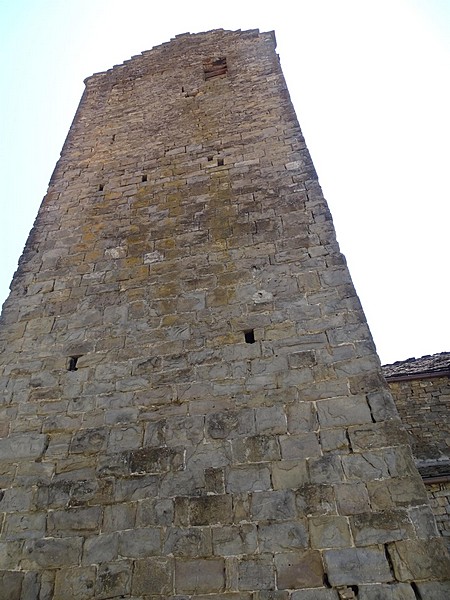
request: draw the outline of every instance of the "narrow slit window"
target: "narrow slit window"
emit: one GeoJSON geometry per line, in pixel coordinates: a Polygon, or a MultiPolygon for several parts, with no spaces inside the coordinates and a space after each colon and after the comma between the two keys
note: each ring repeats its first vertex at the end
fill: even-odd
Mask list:
{"type": "Polygon", "coordinates": [[[104,184],[100,184],[98,190],[99,191],[103,191],[104,189],[104,184]]]}
{"type": "Polygon", "coordinates": [[[256,342],[253,328],[248,330],[244,331],[245,342],[249,344],[252,344],[256,342]]]}
{"type": "Polygon", "coordinates": [[[78,370],[77,364],[80,357],[81,356],[70,356],[68,362],[68,371],[74,371],[78,370]]]}
{"type": "Polygon", "coordinates": [[[143,174],[145,175],[142,175],[142,182],[147,182],[147,174],[143,174]]]}
{"type": "Polygon", "coordinates": [[[219,158],[217,161],[217,165],[219,166],[223,166],[224,164],[224,160],[223,158],[219,158]]]}
{"type": "Polygon", "coordinates": [[[223,75],[227,75],[227,62],[225,57],[218,57],[220,58],[215,58],[204,61],[203,65],[204,73],[204,77],[206,81],[212,78],[223,75]]]}

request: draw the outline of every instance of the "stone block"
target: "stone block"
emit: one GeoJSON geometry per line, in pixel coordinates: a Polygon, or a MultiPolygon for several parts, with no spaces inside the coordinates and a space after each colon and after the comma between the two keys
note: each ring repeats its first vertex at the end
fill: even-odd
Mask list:
{"type": "Polygon", "coordinates": [[[99,507],[87,507],[85,508],[76,508],[65,510],[56,510],[49,513],[47,520],[47,532],[51,535],[60,535],[63,533],[67,535],[74,535],[86,533],[94,531],[100,531],[100,526],[102,519],[102,509],[99,507]]]}
{"type": "Polygon", "coordinates": [[[334,486],[334,490],[339,514],[346,515],[364,513],[368,512],[370,509],[370,504],[368,492],[366,486],[360,482],[356,482],[352,483],[348,483],[338,484],[334,486]]]}
{"type": "Polygon", "coordinates": [[[318,485],[306,484],[296,490],[296,505],[299,516],[315,516],[332,514],[336,514],[336,505],[333,488],[332,486],[323,484],[318,485]]]}
{"type": "MultiPolygon", "coordinates": [[[[409,584],[394,584],[363,585],[359,587],[358,600],[418,600],[412,588],[409,584]]],[[[425,596],[426,600],[429,600],[429,596],[425,596]]]]}
{"type": "Polygon", "coordinates": [[[212,495],[188,499],[189,518],[190,524],[194,526],[205,525],[227,524],[232,522],[233,518],[232,501],[231,495],[212,495]]]}
{"type": "Polygon", "coordinates": [[[308,464],[311,483],[318,484],[341,483],[344,479],[344,473],[340,456],[330,455],[326,455],[318,458],[312,458],[308,460],[308,464]]]}
{"type": "MultiPolygon", "coordinates": [[[[173,499],[169,498],[156,499],[152,498],[138,502],[137,506],[136,521],[136,527],[147,527],[153,525],[172,525],[174,518],[174,504],[173,499]]],[[[122,527],[123,530],[129,527],[122,527]]]]}
{"type": "Polygon", "coordinates": [[[22,584],[24,577],[24,573],[17,571],[0,571],[0,600],[21,600],[21,596],[22,584]]]}
{"type": "Polygon", "coordinates": [[[349,444],[347,436],[345,429],[327,429],[321,428],[320,433],[320,444],[323,452],[328,452],[337,450],[342,453],[348,453],[349,449],[349,444]]]}
{"type": "Polygon", "coordinates": [[[134,474],[155,473],[164,473],[170,471],[182,469],[184,459],[183,456],[183,450],[180,448],[156,447],[145,447],[130,452],[127,457],[130,473],[134,474]]]}
{"type": "Polygon", "coordinates": [[[123,597],[130,593],[131,585],[131,581],[132,565],[126,561],[119,561],[108,564],[100,564],[98,567],[95,588],[95,598],[99,600],[105,600],[116,597],[123,597]]]}
{"type": "Polygon", "coordinates": [[[290,520],[296,516],[295,499],[294,491],[288,490],[280,490],[278,491],[270,491],[253,493],[251,497],[251,510],[252,518],[257,521],[265,521],[276,520],[274,521],[290,520]]]}
{"type": "Polygon", "coordinates": [[[450,597],[450,581],[431,581],[429,582],[421,582],[417,584],[417,588],[423,599],[430,600],[448,600],[450,597]]]}
{"type": "Polygon", "coordinates": [[[339,600],[339,596],[337,591],[335,590],[323,588],[316,588],[312,589],[308,589],[296,591],[292,592],[291,600],[339,600]]]}
{"type": "Polygon", "coordinates": [[[235,411],[223,411],[214,413],[207,416],[206,421],[206,430],[208,435],[214,439],[228,439],[245,435],[249,435],[256,431],[253,411],[246,411],[237,412],[235,411]]]}
{"type": "Polygon", "coordinates": [[[82,563],[86,565],[113,561],[118,558],[119,538],[119,534],[115,532],[113,533],[96,535],[86,538],[83,548],[83,558],[82,563]]]}
{"type": "Polygon", "coordinates": [[[319,422],[321,427],[343,427],[350,425],[361,423],[371,423],[372,421],[370,409],[364,396],[352,396],[348,397],[342,397],[320,400],[317,403],[317,409],[319,422]]]}
{"type": "Polygon", "coordinates": [[[174,417],[166,419],[165,430],[165,442],[170,446],[177,446],[185,444],[190,444],[194,445],[198,444],[203,440],[204,434],[204,417],[199,415],[190,416],[174,417]]]}
{"type": "Polygon", "coordinates": [[[258,540],[259,548],[262,553],[270,553],[285,552],[290,550],[303,549],[308,547],[309,540],[308,529],[305,520],[298,520],[293,522],[289,522],[262,524],[258,524],[258,540]]]}
{"type": "Polygon", "coordinates": [[[80,561],[83,538],[74,536],[67,538],[44,538],[37,540],[26,541],[24,546],[23,553],[22,565],[24,569],[57,568],[79,564],[80,561]]]}
{"type": "Polygon", "coordinates": [[[31,507],[32,499],[32,490],[21,487],[17,487],[15,488],[10,488],[3,490],[0,494],[0,511],[6,513],[12,513],[28,511],[31,507]]]}
{"type": "Polygon", "coordinates": [[[241,590],[273,590],[275,587],[275,580],[274,567],[271,555],[262,555],[253,557],[243,557],[238,566],[238,588],[241,590]]]}
{"type": "Polygon", "coordinates": [[[22,433],[12,434],[8,437],[0,439],[0,462],[4,461],[9,462],[20,459],[38,460],[43,454],[47,446],[49,436],[33,432],[22,433]]]}
{"type": "Polygon", "coordinates": [[[359,454],[353,454],[342,457],[342,464],[347,478],[351,480],[369,481],[375,479],[389,478],[390,474],[383,453],[366,452],[359,454]]]}
{"type": "MultiPolygon", "coordinates": [[[[136,503],[120,503],[122,504],[109,505],[105,506],[103,513],[102,532],[104,533],[118,531],[132,528],[135,524],[136,510],[136,503]]],[[[142,526],[150,525],[155,523],[147,523],[142,526]]]]}
{"type": "Polygon", "coordinates": [[[398,541],[388,545],[388,550],[391,560],[396,578],[400,581],[426,580],[431,579],[443,580],[448,579],[450,572],[450,564],[448,554],[441,538],[434,538],[426,541],[420,540],[406,540],[398,541]]]}
{"type": "Polygon", "coordinates": [[[236,463],[253,463],[266,462],[280,459],[280,451],[276,437],[259,435],[240,439],[236,439],[232,441],[232,451],[236,463]]]}
{"type": "Polygon", "coordinates": [[[283,460],[285,461],[274,462],[272,465],[272,476],[273,486],[275,490],[290,489],[294,489],[308,482],[309,479],[306,460],[296,460],[291,461],[283,460]]]}
{"type": "Polygon", "coordinates": [[[316,431],[318,428],[317,416],[314,404],[307,402],[296,402],[289,405],[287,409],[287,421],[289,433],[295,433],[316,431]]]}
{"type": "Polygon", "coordinates": [[[161,530],[158,528],[146,527],[148,528],[132,529],[119,532],[119,555],[123,557],[132,558],[141,558],[161,554],[161,530]]]}
{"type": "Polygon", "coordinates": [[[426,539],[440,536],[436,524],[435,517],[432,510],[429,506],[419,506],[417,507],[413,507],[408,510],[408,514],[409,518],[413,524],[416,534],[419,539],[426,539]]]}
{"type": "Polygon", "coordinates": [[[41,578],[39,573],[27,571],[25,574],[22,585],[21,596],[21,600],[34,600],[38,597],[45,600],[45,593],[44,589],[45,583],[45,575],[41,578]]]}
{"type": "Polygon", "coordinates": [[[287,460],[298,459],[304,459],[312,457],[319,457],[321,454],[320,446],[318,442],[317,435],[312,432],[307,433],[302,433],[285,436],[280,436],[280,442],[282,458],[287,460]]]}
{"type": "Polygon", "coordinates": [[[363,513],[354,515],[350,518],[351,528],[356,545],[361,546],[366,546],[385,543],[413,537],[413,528],[405,510],[387,510],[382,512],[377,512],[363,513]]]}
{"type": "Polygon", "coordinates": [[[292,589],[322,587],[324,574],[320,553],[314,550],[307,550],[300,552],[279,553],[275,555],[275,563],[277,575],[277,587],[280,589],[292,589]]]}
{"type": "Polygon", "coordinates": [[[3,569],[10,570],[16,569],[20,561],[21,557],[22,546],[23,542],[21,541],[9,541],[7,542],[0,542],[0,564],[3,569]]]}
{"type": "Polygon", "coordinates": [[[417,476],[414,478],[392,478],[388,480],[376,481],[368,481],[367,486],[371,504],[373,510],[384,510],[395,507],[421,505],[428,503],[426,492],[421,477],[417,476]]]}
{"type": "Polygon", "coordinates": [[[369,547],[365,548],[346,548],[327,550],[323,552],[325,567],[329,580],[332,586],[358,585],[365,583],[382,583],[391,581],[393,578],[384,551],[377,547],[369,547]]]}
{"type": "Polygon", "coordinates": [[[219,558],[216,558],[207,560],[203,559],[191,560],[176,560],[175,565],[175,591],[191,594],[212,593],[218,593],[223,591],[225,586],[225,564],[223,559],[219,558]]]}
{"type": "Polygon", "coordinates": [[[287,429],[287,425],[286,416],[283,407],[284,406],[276,405],[275,406],[265,407],[257,407],[255,410],[256,432],[259,434],[274,434],[285,433],[287,429]]]}
{"type": "Polygon", "coordinates": [[[385,388],[380,390],[374,391],[367,394],[367,398],[375,421],[382,421],[395,420],[399,419],[398,412],[392,397],[390,393],[385,388]]]}
{"type": "Polygon", "coordinates": [[[5,540],[38,539],[45,536],[46,516],[44,513],[29,513],[27,514],[7,514],[4,521],[2,536],[5,540]]]}
{"type": "Polygon", "coordinates": [[[256,526],[252,524],[237,526],[224,526],[217,528],[212,528],[212,532],[213,554],[220,556],[228,556],[250,554],[255,554],[257,546],[257,535],[256,526]]]}
{"type": "Polygon", "coordinates": [[[55,585],[55,589],[54,593],[56,598],[69,598],[79,600],[88,600],[94,597],[96,570],[93,566],[91,567],[75,567],[67,569],[60,569],[56,572],[55,585]]]}
{"type": "Polygon", "coordinates": [[[206,527],[187,528],[169,527],[166,532],[163,543],[163,555],[172,555],[176,557],[188,557],[192,558],[199,557],[206,557],[212,555],[212,548],[211,529],[206,527]]]}
{"type": "Polygon", "coordinates": [[[165,557],[155,557],[135,561],[131,587],[131,592],[137,595],[150,597],[153,595],[165,598],[173,594],[174,590],[173,574],[174,570],[173,559],[165,557]]]}
{"type": "Polygon", "coordinates": [[[311,539],[311,546],[316,549],[333,548],[343,548],[351,546],[352,542],[348,520],[346,517],[340,516],[327,515],[323,516],[312,517],[308,519],[309,523],[309,528],[311,539]]]}
{"type": "Polygon", "coordinates": [[[408,445],[407,435],[403,427],[399,421],[388,421],[386,422],[369,424],[363,427],[349,427],[348,432],[352,447],[355,452],[385,447],[403,445],[408,445]]]}
{"type": "Polygon", "coordinates": [[[70,445],[70,453],[95,454],[104,451],[106,447],[108,432],[107,428],[96,428],[94,429],[90,429],[82,430],[76,433],[73,438],[70,445]]]}
{"type": "Polygon", "coordinates": [[[207,493],[219,494],[223,494],[225,492],[224,473],[224,468],[207,468],[204,473],[205,479],[205,489],[207,493]]]}
{"type": "Polygon", "coordinates": [[[256,592],[252,595],[252,599],[257,600],[289,600],[289,591],[278,591],[264,590],[262,591],[256,592]]]}
{"type": "Polygon", "coordinates": [[[317,363],[316,356],[314,350],[306,350],[308,351],[294,352],[288,356],[289,367],[292,369],[306,368],[315,366],[317,363]]]}
{"type": "Polygon", "coordinates": [[[271,488],[270,475],[270,471],[268,467],[261,465],[253,465],[255,466],[243,467],[233,467],[229,469],[226,479],[226,492],[237,493],[246,492],[267,490],[271,488]]]}

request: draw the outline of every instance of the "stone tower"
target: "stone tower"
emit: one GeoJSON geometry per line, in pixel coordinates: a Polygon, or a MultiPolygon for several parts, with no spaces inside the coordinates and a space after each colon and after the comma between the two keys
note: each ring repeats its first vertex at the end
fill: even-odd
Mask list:
{"type": "Polygon", "coordinates": [[[292,106],[276,54],[274,33],[216,31],[181,37],[90,78],[4,306],[1,329],[0,556],[1,600],[177,599],[214,600],[410,600],[447,598],[445,555],[421,483],[383,378],[375,350],[292,106]]]}

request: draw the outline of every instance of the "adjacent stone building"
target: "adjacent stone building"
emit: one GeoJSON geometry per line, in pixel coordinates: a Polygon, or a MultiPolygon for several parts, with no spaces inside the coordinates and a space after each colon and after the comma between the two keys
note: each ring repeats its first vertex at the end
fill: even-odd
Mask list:
{"type": "Polygon", "coordinates": [[[444,537],[450,550],[450,378],[450,352],[443,352],[430,356],[425,356],[417,359],[413,358],[382,367],[409,438],[417,466],[425,484],[440,534],[444,537]]]}
{"type": "Polygon", "coordinates": [[[448,598],[448,560],[375,350],[285,85],[272,33],[216,31],[194,35],[186,34],[85,81],[86,89],[13,281],[1,319],[0,523],[1,599],[266,600],[415,600],[448,598]]]}

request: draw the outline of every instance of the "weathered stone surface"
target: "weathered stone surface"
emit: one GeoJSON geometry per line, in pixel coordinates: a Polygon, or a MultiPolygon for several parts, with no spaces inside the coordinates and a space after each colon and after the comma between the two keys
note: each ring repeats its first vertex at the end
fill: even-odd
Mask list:
{"type": "Polygon", "coordinates": [[[223,591],[225,584],[225,569],[224,560],[218,558],[206,560],[202,559],[194,560],[176,560],[175,569],[175,588],[178,594],[180,592],[195,594],[204,593],[215,593],[223,591]]]}
{"type": "Polygon", "coordinates": [[[413,528],[406,512],[399,510],[388,510],[381,512],[367,513],[363,513],[355,515],[350,518],[350,522],[353,535],[356,545],[363,546],[381,544],[393,541],[412,537],[413,533],[413,528]]]}
{"type": "Polygon", "coordinates": [[[167,532],[163,545],[163,554],[186,557],[205,557],[212,554],[211,530],[208,528],[169,528],[167,532]]]}
{"type": "Polygon", "coordinates": [[[188,505],[190,523],[195,526],[202,525],[209,525],[224,524],[232,522],[232,498],[228,495],[205,496],[190,499],[188,505]]]}
{"type": "Polygon", "coordinates": [[[336,514],[336,506],[333,488],[332,486],[323,484],[319,485],[307,484],[300,487],[296,493],[296,504],[299,515],[306,516],[336,514]]]}
{"type": "Polygon", "coordinates": [[[252,493],[251,508],[252,517],[257,521],[278,520],[276,521],[288,520],[294,518],[296,514],[295,505],[295,497],[293,491],[270,491],[266,492],[252,493]]]}
{"type": "Polygon", "coordinates": [[[226,486],[226,491],[236,493],[250,491],[260,491],[270,489],[270,472],[267,467],[260,465],[254,465],[256,466],[231,468],[228,475],[226,486]]]}
{"type": "Polygon", "coordinates": [[[21,593],[22,585],[24,574],[17,571],[0,571],[0,600],[21,600],[21,593]]]}
{"type": "Polygon", "coordinates": [[[274,589],[275,583],[275,577],[272,559],[271,555],[262,555],[257,557],[251,558],[244,557],[239,563],[238,570],[238,585],[240,590],[270,590],[274,589]]]}
{"type": "Polygon", "coordinates": [[[309,478],[306,460],[284,461],[274,462],[272,466],[272,480],[274,489],[294,489],[308,482],[309,478]]]}
{"type": "Polygon", "coordinates": [[[422,597],[428,600],[447,600],[449,596],[450,592],[450,581],[446,581],[442,582],[432,581],[434,582],[421,582],[416,585],[422,597]]]}
{"type": "Polygon", "coordinates": [[[0,461],[13,461],[19,459],[27,459],[36,460],[40,458],[45,450],[48,441],[48,437],[42,434],[31,432],[20,434],[14,434],[9,437],[0,439],[0,461]]]}
{"type": "Polygon", "coordinates": [[[375,546],[368,548],[342,548],[338,550],[325,550],[323,554],[326,569],[330,583],[334,586],[351,585],[357,585],[365,583],[377,583],[388,582],[393,579],[384,551],[375,546]]]}
{"type": "MultiPolygon", "coordinates": [[[[335,237],[332,221],[282,78],[273,33],[217,31],[192,35],[186,34],[86,80],[86,90],[24,252],[0,321],[0,389],[4,403],[0,408],[0,559],[10,600],[110,599],[157,600],[349,600],[360,592],[406,590],[411,576],[420,585],[443,578],[443,565],[435,552],[427,563],[416,546],[427,546],[436,534],[426,504],[426,494],[387,393],[365,319],[335,237]],[[395,586],[389,556],[403,583],[395,586]]],[[[433,500],[445,511],[439,488],[433,500]]]]}
{"type": "Polygon", "coordinates": [[[173,593],[174,589],[173,576],[174,571],[172,559],[168,558],[155,557],[136,561],[133,573],[131,590],[133,594],[140,595],[158,595],[163,597],[168,596],[173,593]]]}
{"type": "Polygon", "coordinates": [[[126,558],[144,558],[153,555],[159,555],[161,552],[161,530],[158,528],[148,527],[146,528],[126,530],[119,533],[119,555],[126,558]]]}
{"type": "Polygon", "coordinates": [[[294,591],[291,597],[294,600],[339,600],[339,597],[337,591],[331,589],[319,588],[315,588],[313,589],[309,589],[294,591]]]}
{"type": "Polygon", "coordinates": [[[307,587],[319,587],[323,585],[323,568],[319,552],[311,550],[300,552],[279,553],[275,555],[275,561],[277,576],[277,584],[280,589],[293,589],[307,587]]]}
{"type": "Polygon", "coordinates": [[[232,444],[233,455],[237,463],[255,463],[278,460],[281,458],[277,437],[261,436],[257,436],[234,440],[232,444]]]}
{"type": "MultiPolygon", "coordinates": [[[[213,553],[219,556],[255,554],[258,542],[256,525],[250,525],[230,526],[224,526],[212,529],[212,533],[213,553]]],[[[258,531],[262,529],[260,527],[258,531]]]]}
{"type": "Polygon", "coordinates": [[[438,538],[433,538],[425,542],[421,540],[402,541],[398,541],[388,545],[388,549],[396,576],[399,581],[426,580],[432,577],[443,579],[448,579],[449,575],[449,569],[448,556],[443,541],[438,538]]]}
{"type": "Polygon", "coordinates": [[[284,552],[292,549],[307,548],[309,539],[307,527],[305,521],[301,521],[269,524],[265,525],[261,524],[258,527],[258,539],[259,547],[261,552],[284,552]]]}
{"type": "Polygon", "coordinates": [[[78,600],[87,600],[94,597],[95,587],[95,580],[96,572],[95,567],[76,567],[69,569],[61,569],[56,572],[55,589],[54,593],[56,598],[72,598],[78,600]]]}
{"type": "Polygon", "coordinates": [[[33,569],[46,568],[56,568],[68,565],[73,565],[78,564],[81,556],[82,538],[78,537],[72,537],[68,538],[44,538],[37,540],[26,541],[23,552],[24,556],[22,563],[25,568],[33,569]]]}
{"type": "Polygon", "coordinates": [[[368,512],[370,509],[370,504],[368,492],[366,486],[361,482],[355,482],[353,483],[346,483],[334,486],[334,490],[337,504],[340,514],[356,514],[368,512]]]}
{"type": "MultiPolygon", "coordinates": [[[[359,593],[358,598],[361,600],[417,600],[416,594],[409,584],[397,584],[393,583],[393,584],[364,585],[359,587],[359,593]]],[[[428,600],[428,596],[426,596],[427,600],[428,600]]]]}
{"type": "Polygon", "coordinates": [[[328,548],[342,548],[350,546],[352,542],[349,525],[347,518],[339,516],[322,516],[318,517],[313,517],[308,520],[312,547],[317,549],[328,548]]]}

